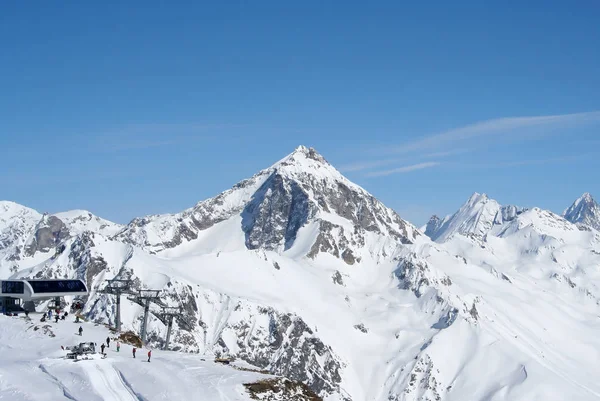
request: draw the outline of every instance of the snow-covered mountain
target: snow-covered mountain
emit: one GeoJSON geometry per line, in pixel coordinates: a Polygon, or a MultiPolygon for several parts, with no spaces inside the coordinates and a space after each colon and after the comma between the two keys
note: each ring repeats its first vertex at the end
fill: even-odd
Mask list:
{"type": "MultiPolygon", "coordinates": [[[[504,207],[484,195],[475,194],[454,216],[433,219],[425,230],[432,240],[360,187],[347,180],[315,150],[299,146],[292,154],[221,194],[180,213],[139,218],[122,227],[82,212],[46,216],[9,202],[0,218],[2,269],[3,276],[76,277],[86,280],[91,291],[84,310],[90,319],[107,323],[114,318],[114,299],[98,292],[108,277],[131,277],[137,288],[162,289],[165,302],[183,309],[176,321],[172,343],[176,349],[208,355],[232,354],[256,367],[306,383],[327,400],[464,400],[597,399],[600,394],[598,357],[600,320],[600,236],[595,229],[583,230],[561,217],[537,208],[504,207]]],[[[122,316],[125,328],[138,331],[142,308],[123,299],[122,316]]],[[[160,345],[166,329],[161,320],[151,317],[149,342],[160,345]]]]}
{"type": "Polygon", "coordinates": [[[319,154],[315,150],[300,146],[287,157],[214,198],[199,203],[194,207],[178,214],[151,216],[134,220],[115,237],[121,241],[138,245],[152,253],[164,252],[194,242],[203,231],[233,217],[242,217],[241,225],[247,249],[260,249],[284,252],[298,247],[297,238],[301,229],[309,229],[318,234],[318,242],[307,244],[310,248],[300,251],[313,257],[320,252],[328,252],[350,264],[370,250],[364,250],[365,236],[389,237],[392,243],[412,243],[420,234],[416,228],[402,219],[392,210],[386,207],[363,189],[346,179],[319,154]]]}
{"type": "Polygon", "coordinates": [[[456,213],[441,220],[435,215],[431,218],[426,227],[425,233],[432,239],[439,242],[444,242],[455,234],[472,234],[480,236],[484,235],[492,230],[495,226],[499,226],[514,219],[526,210],[516,206],[502,206],[494,200],[489,198],[486,194],[474,193],[469,199],[456,213]]]}
{"type": "Polygon", "coordinates": [[[5,277],[11,272],[13,273],[46,260],[62,250],[67,240],[87,232],[93,232],[105,236],[110,236],[121,230],[121,226],[98,217],[86,211],[78,210],[50,215],[46,213],[42,214],[34,210],[9,201],[0,201],[0,274],[5,277]]]}
{"type": "Polygon", "coordinates": [[[600,206],[589,193],[584,193],[581,197],[576,200],[569,208],[564,211],[563,215],[565,219],[579,226],[585,226],[600,230],[600,206]]]}

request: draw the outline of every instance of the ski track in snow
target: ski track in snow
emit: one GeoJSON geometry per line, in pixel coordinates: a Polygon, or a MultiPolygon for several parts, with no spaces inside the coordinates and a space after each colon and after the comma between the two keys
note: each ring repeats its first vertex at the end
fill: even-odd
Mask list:
{"type": "Polygon", "coordinates": [[[39,364],[39,369],[45,374],[62,390],[64,397],[70,400],[74,401],[78,401],[78,399],[71,395],[69,391],[60,380],[51,374],[46,368],[43,364],[39,364]]]}
{"type": "Polygon", "coordinates": [[[129,387],[125,385],[117,371],[112,366],[111,362],[104,360],[99,362],[94,361],[93,364],[84,364],[82,365],[87,374],[90,381],[97,393],[107,401],[139,401],[138,397],[130,391],[129,387]]]}

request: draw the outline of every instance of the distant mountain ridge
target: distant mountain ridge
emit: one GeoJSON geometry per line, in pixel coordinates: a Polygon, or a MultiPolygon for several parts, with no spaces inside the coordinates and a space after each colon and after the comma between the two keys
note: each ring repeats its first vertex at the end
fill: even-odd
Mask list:
{"type": "Polygon", "coordinates": [[[502,206],[496,201],[490,198],[485,194],[474,193],[460,209],[456,213],[441,220],[436,216],[432,217],[426,227],[425,234],[435,241],[443,242],[456,234],[472,234],[481,236],[486,234],[492,230],[494,226],[498,226],[513,220],[528,209],[510,205],[508,206],[502,206]]]}
{"type": "MultiPolygon", "coordinates": [[[[461,207],[457,212],[442,219],[434,214],[424,228],[424,233],[433,240],[439,242],[445,242],[456,234],[467,235],[483,236],[489,233],[493,234],[502,232],[501,228],[507,223],[515,220],[529,209],[511,205],[502,206],[495,200],[490,198],[485,194],[474,193],[461,207]]],[[[553,212],[547,211],[555,220],[563,218],[567,221],[576,225],[582,229],[592,228],[600,231],[600,206],[589,193],[585,193],[563,212],[562,216],[555,215],[553,212]]],[[[534,208],[533,211],[539,211],[539,208],[534,208]]]]}

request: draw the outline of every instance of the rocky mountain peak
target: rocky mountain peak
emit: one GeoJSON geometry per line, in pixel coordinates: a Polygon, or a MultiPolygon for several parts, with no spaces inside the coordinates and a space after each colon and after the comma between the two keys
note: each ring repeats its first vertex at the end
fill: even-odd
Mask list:
{"type": "Polygon", "coordinates": [[[326,180],[332,182],[337,181],[342,182],[355,187],[359,187],[348,180],[336,169],[319,153],[313,148],[309,148],[305,146],[299,146],[291,153],[270,167],[262,171],[257,175],[269,175],[274,173],[291,178],[297,181],[303,181],[310,185],[315,181],[319,181],[326,180]]]}
{"type": "Polygon", "coordinates": [[[314,148],[305,146],[300,144],[290,155],[283,159],[290,162],[295,161],[299,161],[303,159],[309,159],[325,164],[329,164],[321,154],[317,152],[314,148]]]}
{"type": "Polygon", "coordinates": [[[477,192],[474,192],[468,200],[465,205],[469,205],[471,207],[479,203],[486,203],[491,200],[490,199],[487,194],[483,193],[481,194],[477,192]]]}
{"type": "Polygon", "coordinates": [[[586,192],[580,197],[567,209],[563,213],[564,218],[572,223],[582,226],[592,227],[600,231],[600,205],[595,200],[590,193],[586,192]]]}
{"type": "Polygon", "coordinates": [[[424,234],[431,238],[440,228],[444,221],[437,216],[438,215],[433,215],[430,219],[425,227],[424,234]]]}
{"type": "Polygon", "coordinates": [[[580,199],[587,202],[593,202],[594,200],[592,196],[589,192],[585,192],[581,197],[580,199]]]}
{"type": "Polygon", "coordinates": [[[489,198],[487,194],[482,194],[475,192],[461,207],[458,211],[451,216],[441,220],[435,216],[429,222],[426,229],[426,235],[438,242],[444,242],[456,234],[469,235],[473,235],[481,237],[491,231],[494,226],[499,226],[506,222],[514,220],[518,216],[527,209],[511,205],[505,206],[500,205],[496,200],[489,198]]]}
{"type": "Polygon", "coordinates": [[[194,207],[176,215],[150,216],[132,221],[118,236],[127,242],[140,245],[152,251],[159,252],[198,239],[200,232],[224,221],[241,217],[241,229],[244,234],[246,248],[284,252],[293,247],[300,229],[310,225],[319,228],[312,232],[317,237],[304,239],[304,243],[314,243],[307,256],[314,257],[321,252],[327,252],[344,259],[350,265],[360,259],[354,256],[365,244],[365,235],[369,233],[380,235],[398,243],[412,243],[419,234],[418,230],[380,202],[365,190],[347,179],[313,148],[299,146],[293,152],[270,167],[235,185],[230,189],[213,198],[200,202],[194,207]]]}

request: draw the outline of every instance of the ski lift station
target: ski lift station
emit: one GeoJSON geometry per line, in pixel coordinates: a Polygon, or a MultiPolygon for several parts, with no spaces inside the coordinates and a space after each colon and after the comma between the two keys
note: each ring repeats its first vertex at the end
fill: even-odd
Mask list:
{"type": "Polygon", "coordinates": [[[29,303],[32,305],[34,301],[43,300],[58,299],[65,296],[84,296],[88,294],[88,290],[84,282],[78,279],[17,279],[13,280],[0,280],[0,313],[19,312],[24,312],[22,304],[29,303]]]}

